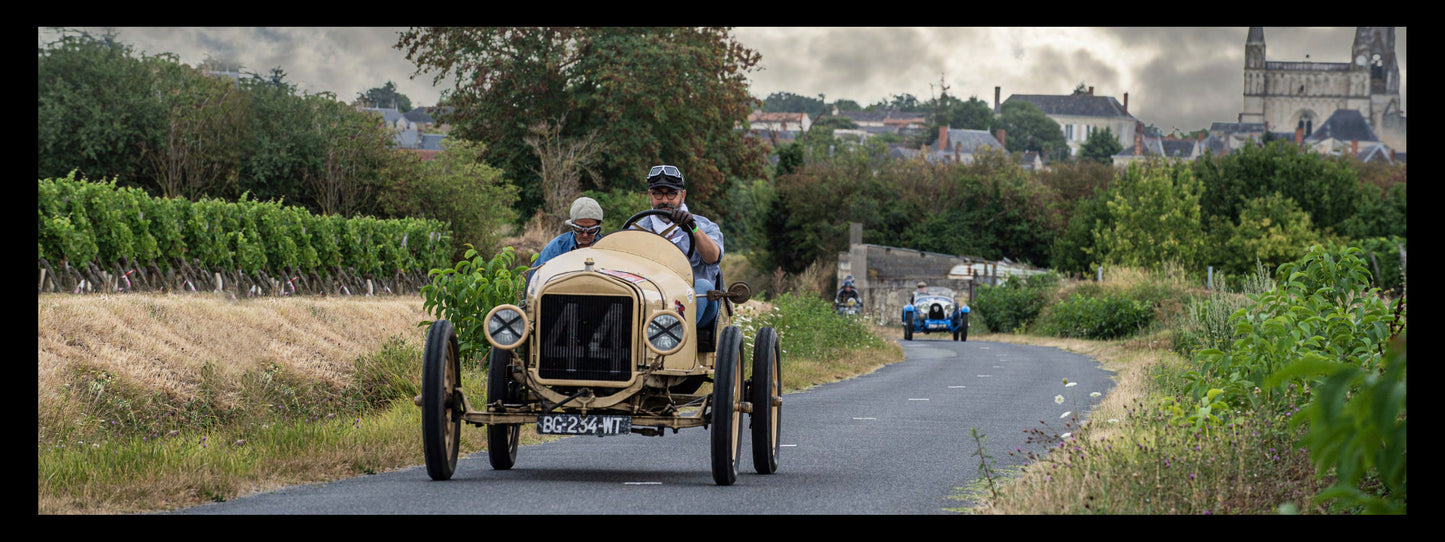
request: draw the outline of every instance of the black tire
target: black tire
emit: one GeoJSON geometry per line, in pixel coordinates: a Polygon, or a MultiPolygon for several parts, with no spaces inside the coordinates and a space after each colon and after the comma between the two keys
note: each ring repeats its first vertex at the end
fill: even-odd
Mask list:
{"type": "Polygon", "coordinates": [[[781,399],[782,392],[780,362],[780,349],[776,332],[772,327],[763,327],[756,336],[753,357],[753,372],[750,385],[752,412],[750,416],[754,470],[760,474],[771,474],[777,471],[780,443],[781,399]]]}
{"type": "Polygon", "coordinates": [[[968,333],[968,324],[969,316],[967,312],[962,315],[962,325],[960,329],[960,340],[966,342],[968,333]]]}
{"type": "Polygon", "coordinates": [[[911,341],[913,333],[913,313],[909,313],[905,316],[904,333],[904,339],[911,341]]]}
{"type": "Polygon", "coordinates": [[[717,485],[733,485],[737,476],[737,461],[740,449],[740,428],[741,414],[735,403],[740,399],[742,389],[741,334],[735,326],[727,326],[719,336],[711,402],[711,453],[713,477],[717,485]]]}
{"type": "Polygon", "coordinates": [[[434,480],[449,480],[455,471],[458,455],[462,414],[459,410],[461,401],[457,395],[460,385],[459,347],[453,325],[448,320],[438,320],[429,327],[424,356],[422,402],[422,425],[424,452],[428,475],[434,480]]]}
{"type": "MultiPolygon", "coordinates": [[[[515,404],[520,401],[518,384],[509,377],[509,366],[512,356],[512,352],[493,347],[489,357],[488,380],[488,405],[499,400],[508,404],[515,404]]],[[[521,424],[487,424],[489,461],[494,470],[509,470],[515,463],[519,441],[521,424]]]]}

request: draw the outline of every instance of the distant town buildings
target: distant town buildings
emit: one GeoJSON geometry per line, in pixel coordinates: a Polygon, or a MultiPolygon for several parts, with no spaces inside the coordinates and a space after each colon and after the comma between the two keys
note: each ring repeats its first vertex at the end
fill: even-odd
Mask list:
{"type": "MultiPolygon", "coordinates": [[[[1270,140],[1283,140],[1321,154],[1340,155],[1347,153],[1363,160],[1405,161],[1407,116],[1401,107],[1399,70],[1395,50],[1394,27],[1357,27],[1347,62],[1268,61],[1263,27],[1250,27],[1245,42],[1243,109],[1233,121],[1217,121],[1193,137],[1181,138],[1146,128],[1147,123],[1129,110],[1129,93],[1122,93],[1122,102],[1111,96],[1096,95],[1093,86],[1067,95],[1016,94],[1001,103],[1001,87],[995,87],[994,114],[999,114],[1003,102],[1022,101],[1032,104],[1060,126],[1072,156],[1077,156],[1083,143],[1095,133],[1108,128],[1123,148],[1112,160],[1117,167],[1153,157],[1174,160],[1193,160],[1208,154],[1225,154],[1270,140]]],[[[929,122],[925,114],[895,111],[839,111],[835,108],[832,114],[850,119],[858,128],[833,130],[838,139],[860,141],[879,134],[922,135],[929,122]]],[[[970,134],[945,128],[940,130],[940,148],[894,146],[894,157],[923,157],[933,161],[970,161],[975,148],[1006,143],[1006,134],[970,134]]],[[[776,145],[793,141],[807,130],[812,119],[801,113],[763,113],[756,110],[749,118],[752,133],[776,145]]],[[[1020,162],[1033,170],[1047,167],[1035,153],[1020,162]]]]}

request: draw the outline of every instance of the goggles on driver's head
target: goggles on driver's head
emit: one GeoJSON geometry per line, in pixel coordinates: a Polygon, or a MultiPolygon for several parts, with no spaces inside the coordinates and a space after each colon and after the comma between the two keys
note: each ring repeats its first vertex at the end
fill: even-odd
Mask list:
{"type": "Polygon", "coordinates": [[[659,187],[666,187],[681,190],[684,188],[684,178],[680,171],[677,167],[669,165],[660,165],[651,167],[647,179],[648,188],[659,187]]]}
{"type": "Polygon", "coordinates": [[[595,235],[599,233],[602,227],[600,223],[594,226],[588,227],[583,227],[569,220],[565,223],[571,227],[574,232],[578,234],[595,235]]]}
{"type": "Polygon", "coordinates": [[[674,166],[668,165],[660,165],[651,167],[648,176],[648,180],[651,181],[659,175],[664,174],[681,180],[683,177],[679,169],[674,166]]]}

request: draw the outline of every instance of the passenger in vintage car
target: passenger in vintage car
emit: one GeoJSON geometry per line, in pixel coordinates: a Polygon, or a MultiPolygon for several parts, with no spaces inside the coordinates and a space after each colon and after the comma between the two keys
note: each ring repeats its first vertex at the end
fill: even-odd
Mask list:
{"type": "MultiPolygon", "coordinates": [[[[694,290],[700,297],[719,286],[719,265],[723,252],[723,235],[718,225],[709,219],[691,213],[685,203],[686,192],[683,175],[677,167],[668,164],[651,167],[647,179],[648,195],[654,209],[670,211],[672,215],[668,218],[649,216],[638,221],[638,225],[661,234],[672,222],[681,225],[668,239],[685,251],[689,231],[704,234],[695,236],[697,246],[690,260],[694,278],[694,290]]],[[[703,308],[699,311],[697,323],[701,326],[710,325],[718,312],[718,301],[708,300],[703,308]]]]}
{"type": "Polygon", "coordinates": [[[558,235],[544,247],[531,267],[537,268],[558,255],[577,249],[592,245],[600,235],[604,213],[597,201],[588,197],[579,197],[572,204],[570,210],[570,219],[564,222],[571,229],[558,235]]]}

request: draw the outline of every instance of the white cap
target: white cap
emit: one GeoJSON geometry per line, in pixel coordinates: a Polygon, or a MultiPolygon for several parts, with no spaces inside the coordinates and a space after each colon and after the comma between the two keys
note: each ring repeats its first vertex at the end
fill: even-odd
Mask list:
{"type": "Polygon", "coordinates": [[[603,219],[603,212],[601,207],[594,199],[587,197],[580,197],[573,202],[570,211],[570,216],[573,222],[582,219],[593,219],[601,222],[603,219]]]}

